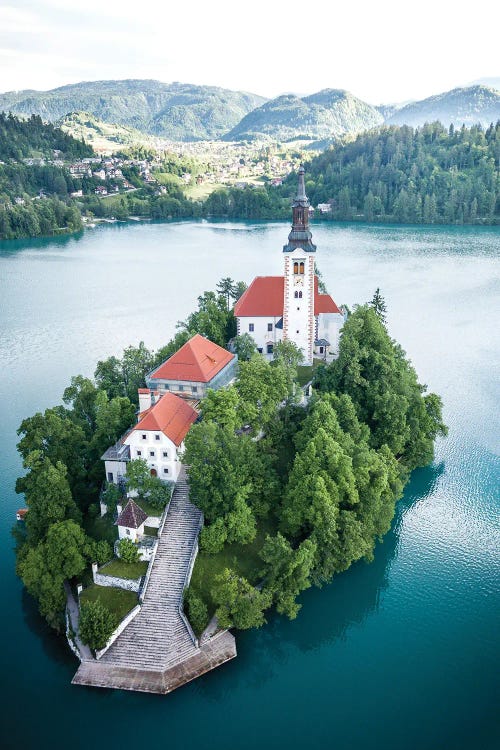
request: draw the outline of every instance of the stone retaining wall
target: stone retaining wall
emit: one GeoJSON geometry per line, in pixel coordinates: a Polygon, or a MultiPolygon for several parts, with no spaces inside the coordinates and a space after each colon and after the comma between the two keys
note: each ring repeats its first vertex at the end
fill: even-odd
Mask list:
{"type": "Polygon", "coordinates": [[[136,579],[127,579],[99,573],[97,568],[97,564],[93,562],[92,566],[93,580],[96,585],[107,587],[115,587],[139,593],[143,577],[136,579]]]}

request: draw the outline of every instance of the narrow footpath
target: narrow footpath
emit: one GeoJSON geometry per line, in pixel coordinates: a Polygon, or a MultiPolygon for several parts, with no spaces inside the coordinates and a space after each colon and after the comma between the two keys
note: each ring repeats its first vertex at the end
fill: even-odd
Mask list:
{"type": "Polygon", "coordinates": [[[161,693],[167,693],[236,656],[235,638],[227,631],[201,644],[194,640],[180,613],[184,584],[197,540],[202,514],[189,500],[189,489],[186,480],[180,477],[175,487],[153,565],[149,582],[141,610],[100,660],[84,659],[73,679],[73,684],[161,693]]]}

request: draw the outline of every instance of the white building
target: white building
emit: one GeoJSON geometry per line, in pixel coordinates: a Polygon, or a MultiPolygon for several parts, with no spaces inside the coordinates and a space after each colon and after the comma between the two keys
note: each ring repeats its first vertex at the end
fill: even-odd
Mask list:
{"type": "Polygon", "coordinates": [[[275,344],[282,340],[291,340],[303,352],[305,364],[312,364],[314,355],[323,358],[337,356],[340,330],[344,322],[343,314],[329,294],[319,294],[318,283],[314,263],[316,247],[312,242],[312,236],[309,226],[309,202],[305,193],[304,178],[304,168],[299,169],[298,192],[293,204],[293,221],[287,244],[283,247],[284,259],[284,276],[268,276],[256,278],[235,305],[234,312],[237,319],[238,334],[248,333],[253,337],[260,352],[272,356],[275,344]]]}
{"type": "Polygon", "coordinates": [[[118,527],[118,531],[119,539],[127,538],[136,544],[140,537],[144,536],[144,527],[147,515],[131,498],[122,510],[117,505],[118,517],[115,523],[118,527]]]}
{"type": "Polygon", "coordinates": [[[105,463],[106,481],[117,484],[125,478],[128,461],[140,458],[146,460],[152,476],[168,481],[176,481],[181,467],[181,457],[184,450],[184,439],[191,426],[198,417],[198,413],[190,404],[172,393],[158,394],[145,389],[139,389],[140,409],[137,424],[128,431],[115,445],[108,449],[102,457],[105,463]]]}

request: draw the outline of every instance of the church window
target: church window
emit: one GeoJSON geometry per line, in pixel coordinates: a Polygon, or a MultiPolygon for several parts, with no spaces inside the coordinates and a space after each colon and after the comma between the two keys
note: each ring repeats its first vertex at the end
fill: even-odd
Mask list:
{"type": "Polygon", "coordinates": [[[295,275],[299,273],[299,264],[296,260],[294,263],[293,271],[295,275]]]}
{"type": "Polygon", "coordinates": [[[155,457],[155,452],[156,451],[152,450],[150,452],[150,457],[155,457]]]}
{"type": "Polygon", "coordinates": [[[163,456],[164,458],[168,458],[168,453],[167,451],[163,451],[163,456]]]}
{"type": "Polygon", "coordinates": [[[304,274],[304,262],[300,262],[299,267],[299,274],[302,275],[304,274]]]}
{"type": "Polygon", "coordinates": [[[251,323],[249,325],[249,332],[254,332],[254,325],[255,324],[251,323]]]}
{"type": "Polygon", "coordinates": [[[298,294],[299,298],[302,299],[303,294],[301,290],[298,294]]]}
{"type": "Polygon", "coordinates": [[[295,295],[294,293],[295,298],[299,298],[299,292],[297,291],[295,291],[295,295]]]}
{"type": "Polygon", "coordinates": [[[267,328],[268,332],[272,331],[273,329],[273,325],[272,323],[268,323],[267,328]]]}

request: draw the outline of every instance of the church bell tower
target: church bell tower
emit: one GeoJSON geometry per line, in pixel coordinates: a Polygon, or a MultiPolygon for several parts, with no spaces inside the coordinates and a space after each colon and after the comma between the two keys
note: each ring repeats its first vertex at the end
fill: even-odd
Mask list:
{"type": "Polygon", "coordinates": [[[315,333],[314,301],[315,293],[315,278],[314,255],[317,247],[312,243],[312,234],[309,228],[309,202],[305,193],[304,168],[300,167],[298,174],[298,185],[297,194],[292,206],[292,227],[288,237],[288,243],[283,247],[284,259],[284,296],[283,339],[293,341],[303,353],[304,364],[313,364],[313,352],[315,333]]]}

